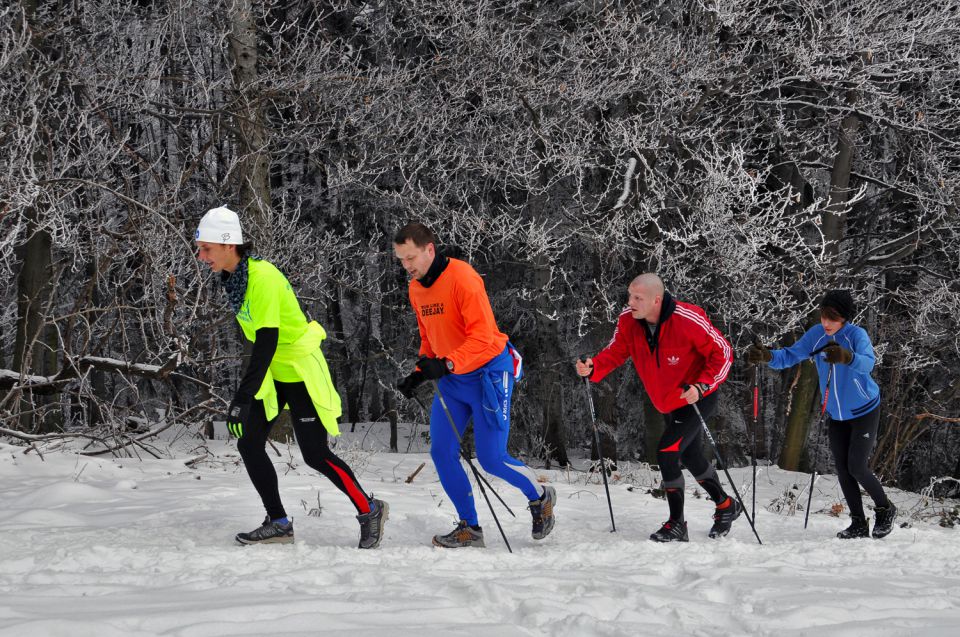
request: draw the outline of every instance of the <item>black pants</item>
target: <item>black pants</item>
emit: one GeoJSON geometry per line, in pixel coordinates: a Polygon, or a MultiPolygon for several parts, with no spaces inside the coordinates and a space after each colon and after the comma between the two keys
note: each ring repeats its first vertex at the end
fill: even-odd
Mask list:
{"type": "MultiPolygon", "coordinates": [[[[725,501],[727,496],[719,482],[715,468],[703,455],[702,444],[702,424],[693,407],[689,405],[664,415],[665,428],[658,445],[657,457],[671,513],[671,519],[682,521],[684,480],[682,472],[683,467],[689,470],[696,480],[707,492],[715,503],[719,504],[725,501]]],[[[718,396],[714,393],[702,399],[696,403],[704,420],[708,419],[716,412],[718,396]]]]}
{"type": "MultiPolygon", "coordinates": [[[[278,395],[278,405],[281,410],[288,404],[297,442],[307,465],[323,474],[351,499],[358,513],[369,513],[369,501],[349,466],[333,453],[328,446],[327,433],[317,413],[304,383],[289,383],[275,382],[278,395]]],[[[270,520],[287,517],[278,492],[278,478],[273,464],[265,448],[268,435],[275,420],[267,422],[262,401],[254,400],[249,423],[244,423],[243,434],[237,445],[250,479],[260,496],[270,520]]]]}
{"type": "Polygon", "coordinates": [[[876,506],[883,507],[888,506],[888,500],[880,482],[869,467],[869,460],[875,444],[879,425],[880,407],[860,417],[842,421],[828,420],[828,432],[831,449],[836,466],[839,483],[850,512],[851,516],[865,516],[859,485],[862,485],[874,501],[876,506]]]}

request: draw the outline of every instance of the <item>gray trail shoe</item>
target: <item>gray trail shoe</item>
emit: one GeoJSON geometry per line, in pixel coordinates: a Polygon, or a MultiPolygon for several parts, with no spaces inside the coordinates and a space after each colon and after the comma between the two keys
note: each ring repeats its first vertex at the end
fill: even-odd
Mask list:
{"type": "Polygon", "coordinates": [[[244,545],[277,543],[280,544],[289,544],[294,542],[294,536],[293,521],[289,520],[286,524],[271,521],[267,516],[261,526],[254,530],[247,533],[238,533],[235,537],[237,542],[244,545]]]}
{"type": "Polygon", "coordinates": [[[373,549],[379,546],[383,535],[383,531],[385,523],[388,518],[389,506],[386,502],[378,499],[371,499],[370,504],[370,511],[365,514],[361,514],[356,516],[360,526],[360,538],[358,548],[363,549],[373,549]]]}
{"type": "Polygon", "coordinates": [[[533,539],[538,540],[545,538],[552,530],[555,524],[554,507],[557,499],[555,489],[552,487],[548,486],[544,488],[544,495],[538,500],[530,501],[528,507],[531,512],[532,518],[532,535],[533,539]]]}
{"type": "Polygon", "coordinates": [[[480,548],[485,548],[482,527],[478,526],[473,527],[467,524],[465,520],[460,520],[452,532],[445,535],[437,535],[433,537],[432,542],[435,546],[447,548],[475,547],[480,548]]]}

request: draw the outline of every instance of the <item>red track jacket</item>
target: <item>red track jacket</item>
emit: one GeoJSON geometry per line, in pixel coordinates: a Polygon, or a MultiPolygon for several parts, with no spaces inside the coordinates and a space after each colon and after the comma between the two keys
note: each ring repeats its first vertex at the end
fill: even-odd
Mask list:
{"type": "Polygon", "coordinates": [[[680,398],[683,384],[704,383],[710,387],[703,395],[711,393],[727,378],[732,362],[732,347],[711,323],[702,309],[694,305],[676,301],[666,291],[656,332],[648,339],[647,321],[634,319],[627,309],[620,316],[610,344],[593,358],[594,370],[590,379],[597,383],[630,357],[654,405],[660,413],[668,413],[685,406],[687,402],[680,398]]]}

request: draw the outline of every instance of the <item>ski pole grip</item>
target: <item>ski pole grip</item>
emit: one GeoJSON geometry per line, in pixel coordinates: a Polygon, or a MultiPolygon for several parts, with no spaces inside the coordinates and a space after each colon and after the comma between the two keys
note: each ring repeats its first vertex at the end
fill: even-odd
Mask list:
{"type": "Polygon", "coordinates": [[[809,356],[811,358],[822,352],[828,347],[834,343],[835,342],[831,341],[813,351],[809,356]]]}

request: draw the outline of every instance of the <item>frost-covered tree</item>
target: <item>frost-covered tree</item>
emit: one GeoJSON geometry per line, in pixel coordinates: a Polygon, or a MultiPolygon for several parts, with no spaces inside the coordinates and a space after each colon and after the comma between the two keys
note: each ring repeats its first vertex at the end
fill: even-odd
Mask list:
{"type": "MultiPolygon", "coordinates": [[[[877,350],[885,419],[878,464],[886,477],[913,483],[926,473],[953,471],[960,441],[942,431],[958,404],[958,214],[958,10],[954,3],[803,0],[784,4],[716,0],[533,2],[514,0],[344,0],[302,3],[267,0],[204,0],[192,3],[86,0],[67,6],[25,2],[0,10],[0,107],[4,122],[0,139],[0,263],[19,280],[42,271],[42,294],[3,288],[2,410],[5,428],[127,426],[130,421],[192,423],[209,419],[229,398],[243,350],[217,285],[192,258],[191,233],[206,208],[227,203],[242,211],[257,250],[285,269],[306,307],[331,333],[326,348],[350,420],[425,417],[391,389],[415,357],[416,333],[401,272],[392,259],[391,235],[413,217],[434,225],[450,253],[470,260],[484,276],[501,327],[526,356],[527,378],[516,394],[514,440],[517,450],[566,463],[569,449],[589,444],[588,416],[571,361],[606,344],[633,275],[657,270],[677,297],[702,305],[740,353],[753,338],[784,345],[811,324],[821,292],[832,286],[853,287],[877,350]],[[23,420],[35,410],[65,414],[57,419],[23,420]],[[34,348],[15,345],[19,326],[34,348]]],[[[812,368],[765,376],[765,428],[749,431],[747,386],[753,373],[738,362],[725,390],[718,425],[724,453],[743,460],[755,432],[762,451],[789,468],[806,466],[816,399],[812,368]]],[[[648,457],[660,423],[629,369],[597,388],[607,456],[648,457]]]]}

